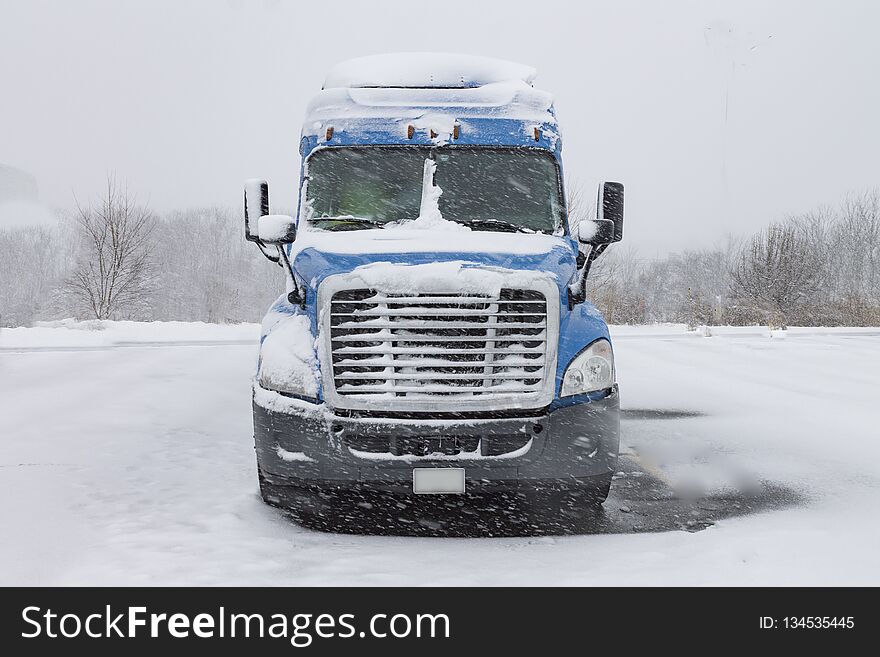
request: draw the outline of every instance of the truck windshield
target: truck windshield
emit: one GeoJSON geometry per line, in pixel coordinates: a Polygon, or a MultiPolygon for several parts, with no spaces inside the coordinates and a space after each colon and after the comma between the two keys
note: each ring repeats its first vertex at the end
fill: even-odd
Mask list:
{"type": "Polygon", "coordinates": [[[438,205],[445,220],[469,225],[476,230],[496,230],[552,233],[562,231],[564,206],[561,198],[557,166],[551,154],[535,149],[450,147],[433,149],[420,147],[348,147],[326,149],[314,153],[309,160],[307,198],[311,208],[311,222],[324,230],[355,230],[415,219],[419,216],[424,162],[427,157],[436,160],[435,184],[443,190],[438,205]]]}

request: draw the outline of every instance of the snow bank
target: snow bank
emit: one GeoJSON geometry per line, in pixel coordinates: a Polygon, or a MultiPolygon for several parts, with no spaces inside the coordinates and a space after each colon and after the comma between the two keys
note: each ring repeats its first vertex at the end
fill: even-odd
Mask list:
{"type": "Polygon", "coordinates": [[[258,378],[262,387],[316,398],[320,385],[320,378],[315,349],[315,339],[312,333],[308,317],[301,315],[291,315],[277,322],[263,342],[261,349],[261,358],[258,378]]]}
{"type": "Polygon", "coordinates": [[[769,339],[783,339],[787,337],[842,336],[880,336],[880,327],[790,327],[786,330],[770,329],[766,326],[755,325],[747,326],[700,326],[692,330],[686,324],[664,323],[646,325],[609,325],[609,331],[614,339],[623,339],[653,336],[663,336],[685,339],[689,338],[762,337],[769,339]]]}
{"type": "Polygon", "coordinates": [[[515,80],[531,83],[537,75],[533,67],[499,59],[458,54],[422,52],[382,54],[351,59],[338,64],[329,71],[322,88],[373,87],[443,87],[447,88],[480,86],[495,82],[515,80]]]}
{"type": "Polygon", "coordinates": [[[34,327],[0,328],[0,350],[67,348],[98,348],[161,344],[256,344],[259,338],[259,325],[250,323],[238,324],[212,324],[201,322],[148,322],[64,319],[50,322],[37,322],[34,327]]]}

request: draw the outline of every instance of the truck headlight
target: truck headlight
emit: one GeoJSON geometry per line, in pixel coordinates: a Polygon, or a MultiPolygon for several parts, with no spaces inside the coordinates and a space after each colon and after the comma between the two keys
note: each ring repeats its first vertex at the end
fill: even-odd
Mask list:
{"type": "Polygon", "coordinates": [[[308,318],[302,315],[293,315],[282,319],[275,324],[264,340],[261,346],[259,371],[257,377],[260,387],[269,390],[313,399],[317,398],[320,381],[316,357],[313,346],[314,342],[308,318]]]}
{"type": "Polygon", "coordinates": [[[611,387],[614,382],[614,360],[610,343],[605,339],[598,339],[572,360],[565,372],[560,396],[563,397],[606,389],[611,387]]]}
{"type": "Polygon", "coordinates": [[[258,379],[260,387],[271,391],[305,397],[314,398],[316,390],[309,380],[299,377],[286,375],[286,373],[274,372],[270,372],[262,367],[258,379]]]}

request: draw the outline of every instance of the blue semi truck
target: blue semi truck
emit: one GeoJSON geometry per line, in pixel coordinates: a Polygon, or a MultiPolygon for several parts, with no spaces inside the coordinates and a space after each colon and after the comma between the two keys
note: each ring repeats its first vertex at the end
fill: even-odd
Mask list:
{"type": "Polygon", "coordinates": [[[327,520],[336,494],[399,496],[442,502],[483,493],[557,500],[576,509],[600,504],[607,497],[618,456],[620,403],[608,326],[584,293],[591,263],[611,244],[623,238],[623,185],[608,182],[600,184],[597,217],[571,225],[563,185],[561,140],[551,96],[535,88],[533,68],[493,59],[423,53],[363,57],[336,66],[308,107],[300,141],[302,161],[297,217],[270,214],[267,182],[249,179],[245,186],[245,235],[286,271],[287,291],[272,306],[264,319],[253,399],[254,433],[260,486],[265,501],[296,510],[304,520],[327,520]]]}

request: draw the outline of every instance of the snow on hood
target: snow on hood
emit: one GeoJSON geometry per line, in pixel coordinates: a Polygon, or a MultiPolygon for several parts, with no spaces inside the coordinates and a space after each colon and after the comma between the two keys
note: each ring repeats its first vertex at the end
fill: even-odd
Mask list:
{"type": "MultiPolygon", "coordinates": [[[[379,276],[368,266],[376,264],[377,271],[394,265],[395,275],[404,276],[413,271],[402,268],[411,265],[435,265],[434,269],[420,270],[441,277],[452,276],[463,285],[476,285],[473,275],[464,271],[478,267],[487,270],[525,271],[551,276],[560,289],[568,283],[575,271],[576,246],[566,238],[542,234],[505,233],[484,231],[456,231],[437,229],[413,230],[397,228],[339,232],[304,230],[299,234],[290,251],[291,259],[298,273],[309,287],[316,289],[325,277],[362,268],[359,272],[368,277],[379,276]]],[[[370,278],[374,282],[379,283],[379,278],[370,278]]],[[[444,287],[448,289],[449,282],[447,278],[444,287]]]]}
{"type": "Polygon", "coordinates": [[[417,230],[404,224],[382,228],[351,231],[329,231],[316,229],[303,223],[290,252],[291,258],[310,248],[333,254],[368,254],[413,253],[421,251],[435,251],[441,253],[498,253],[523,256],[549,253],[555,249],[573,250],[572,242],[560,236],[538,233],[530,234],[472,230],[460,224],[446,221],[433,227],[417,230]]]}
{"type": "Polygon", "coordinates": [[[477,266],[467,261],[457,261],[435,262],[420,264],[398,264],[380,261],[362,265],[354,269],[352,274],[363,282],[364,287],[388,294],[405,294],[416,290],[420,293],[442,293],[454,289],[464,294],[473,294],[497,296],[503,287],[527,287],[537,279],[555,280],[555,274],[548,272],[515,270],[501,267],[485,266],[477,266]]]}

